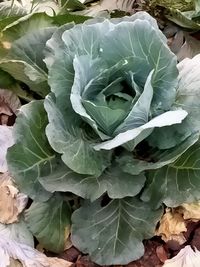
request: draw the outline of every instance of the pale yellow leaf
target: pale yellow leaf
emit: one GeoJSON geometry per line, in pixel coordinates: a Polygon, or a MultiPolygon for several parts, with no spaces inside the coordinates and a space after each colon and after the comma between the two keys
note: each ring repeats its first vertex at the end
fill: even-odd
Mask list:
{"type": "Polygon", "coordinates": [[[5,174],[0,174],[0,222],[6,224],[10,224],[18,221],[19,214],[21,213],[26,206],[28,200],[27,196],[21,193],[20,194],[17,188],[16,188],[13,182],[11,177],[7,174],[9,173],[3,173],[5,174]]]}
{"type": "Polygon", "coordinates": [[[186,240],[183,234],[183,232],[186,232],[187,230],[185,222],[181,214],[172,209],[167,208],[165,213],[162,218],[161,218],[159,227],[156,232],[156,235],[161,236],[162,239],[166,242],[170,241],[171,240],[177,241],[180,244],[182,244],[186,242],[186,240]]]}
{"type": "Polygon", "coordinates": [[[199,202],[193,203],[187,204],[189,203],[184,203],[180,206],[178,210],[179,210],[179,212],[183,214],[183,218],[186,220],[189,220],[196,221],[200,220],[200,200],[199,202]]]}
{"type": "Polygon", "coordinates": [[[21,263],[17,260],[15,260],[11,258],[10,260],[10,264],[9,267],[23,267],[21,263]]]}
{"type": "Polygon", "coordinates": [[[55,258],[48,258],[49,266],[54,267],[70,267],[74,264],[65,260],[54,257],[55,258]]]}

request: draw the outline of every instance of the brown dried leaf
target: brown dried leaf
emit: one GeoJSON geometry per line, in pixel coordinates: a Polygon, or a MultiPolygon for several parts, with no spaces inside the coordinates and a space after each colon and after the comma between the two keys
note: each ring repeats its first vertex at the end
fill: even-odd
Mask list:
{"type": "Polygon", "coordinates": [[[20,194],[17,188],[16,188],[13,182],[11,177],[7,174],[9,173],[5,173],[0,175],[0,222],[6,224],[10,224],[18,221],[18,217],[19,215],[23,210],[26,206],[28,200],[27,196],[21,193],[20,194]]]}
{"type": "Polygon", "coordinates": [[[74,264],[72,263],[62,259],[56,258],[49,258],[51,257],[47,258],[47,260],[49,264],[49,266],[54,267],[70,267],[74,264]]]}
{"type": "Polygon", "coordinates": [[[181,214],[174,210],[167,208],[165,213],[162,218],[161,218],[159,227],[156,232],[156,235],[161,236],[161,237],[165,242],[172,241],[170,240],[176,241],[180,244],[182,244],[186,242],[186,240],[183,234],[183,232],[185,232],[187,231],[186,224],[181,214]]]}
{"type": "Polygon", "coordinates": [[[168,258],[167,252],[165,250],[163,246],[164,245],[161,245],[157,247],[156,250],[156,254],[160,261],[164,263],[168,258]]]}
{"type": "Polygon", "coordinates": [[[5,89],[0,89],[0,124],[3,125],[12,125],[12,123],[9,123],[9,118],[16,114],[18,109],[21,107],[21,104],[19,99],[16,94],[15,95],[12,91],[5,89]]]}
{"type": "Polygon", "coordinates": [[[21,263],[17,260],[15,260],[11,258],[10,261],[9,267],[23,267],[21,263]]]}
{"type": "Polygon", "coordinates": [[[184,37],[185,41],[180,50],[176,54],[179,61],[181,61],[186,58],[192,58],[198,54],[200,53],[200,41],[194,38],[188,34],[185,34],[184,37]]]}
{"type": "Polygon", "coordinates": [[[192,249],[191,246],[186,246],[173,258],[165,261],[165,263],[163,267],[199,267],[200,265],[200,253],[195,247],[195,250],[192,249]]]}
{"type": "Polygon", "coordinates": [[[80,14],[82,14],[90,16],[97,16],[101,14],[103,13],[101,12],[107,11],[111,12],[114,10],[118,10],[126,12],[131,14],[135,12],[134,11],[133,4],[137,1],[135,0],[102,0],[93,3],[85,10],[80,12],[80,14]]]}
{"type": "Polygon", "coordinates": [[[70,235],[71,231],[71,227],[69,226],[68,225],[65,229],[65,245],[64,250],[66,250],[72,247],[71,236],[70,235]]]}

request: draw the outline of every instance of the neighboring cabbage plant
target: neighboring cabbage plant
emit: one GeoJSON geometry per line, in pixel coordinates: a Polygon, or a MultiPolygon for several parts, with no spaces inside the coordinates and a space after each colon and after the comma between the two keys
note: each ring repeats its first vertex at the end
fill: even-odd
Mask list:
{"type": "Polygon", "coordinates": [[[9,151],[7,156],[9,168],[21,190],[33,199],[33,203],[26,213],[26,220],[30,229],[44,247],[55,252],[61,251],[65,246],[65,234],[70,224],[70,213],[73,212],[71,238],[74,245],[84,253],[89,253],[92,260],[101,265],[124,264],[141,257],[144,252],[142,241],[154,236],[155,227],[162,213],[162,203],[171,206],[176,206],[184,202],[200,199],[200,167],[199,158],[200,147],[198,142],[200,125],[200,77],[199,68],[200,56],[182,61],[178,66],[176,57],[167,46],[165,37],[159,30],[155,20],[144,12],[139,12],[133,16],[110,20],[94,19],[80,25],[66,24],[57,29],[47,43],[45,51],[45,62],[48,68],[48,83],[52,92],[43,100],[37,100],[22,107],[14,128],[15,144],[9,151]]]}

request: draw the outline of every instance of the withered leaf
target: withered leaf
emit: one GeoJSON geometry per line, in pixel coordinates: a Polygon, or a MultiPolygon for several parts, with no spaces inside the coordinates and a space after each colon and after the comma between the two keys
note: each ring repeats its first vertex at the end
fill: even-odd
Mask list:
{"type": "Polygon", "coordinates": [[[200,266],[200,253],[195,247],[194,251],[191,247],[192,246],[186,246],[173,258],[165,261],[165,263],[163,267],[196,267],[200,266]]]}
{"type": "Polygon", "coordinates": [[[18,217],[19,215],[23,210],[26,206],[28,199],[28,197],[24,194],[19,192],[19,191],[15,186],[13,182],[11,177],[7,174],[9,173],[3,173],[5,174],[0,174],[0,222],[5,224],[9,224],[18,221],[18,217]]]}
{"type": "Polygon", "coordinates": [[[17,95],[11,91],[6,89],[0,89],[0,124],[3,125],[13,125],[14,121],[15,120],[10,120],[8,119],[15,115],[16,115],[17,111],[21,106],[20,100],[19,99],[17,95]]]}
{"type": "Polygon", "coordinates": [[[184,203],[178,208],[178,212],[182,214],[184,219],[187,220],[191,220],[195,222],[196,221],[200,220],[200,200],[199,202],[191,203],[184,203]]]}
{"type": "Polygon", "coordinates": [[[19,243],[13,240],[9,239],[2,235],[0,237],[0,267],[5,267],[9,266],[15,262],[12,260],[17,260],[17,264],[18,264],[19,261],[21,263],[23,267],[70,267],[74,264],[73,263],[63,260],[64,259],[54,258],[48,257],[40,252],[27,245],[19,243]]]}
{"type": "Polygon", "coordinates": [[[187,231],[186,224],[182,215],[175,210],[167,208],[165,213],[162,218],[161,218],[159,227],[156,232],[156,235],[161,236],[162,239],[166,242],[170,241],[171,240],[177,241],[180,244],[182,244],[186,242],[186,240],[183,234],[183,232],[185,232],[187,231]]]}

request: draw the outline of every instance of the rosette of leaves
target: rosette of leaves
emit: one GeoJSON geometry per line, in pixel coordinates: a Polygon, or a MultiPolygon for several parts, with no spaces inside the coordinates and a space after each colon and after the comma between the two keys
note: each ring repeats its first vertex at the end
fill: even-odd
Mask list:
{"type": "Polygon", "coordinates": [[[44,59],[48,69],[48,83],[51,91],[45,99],[32,102],[22,107],[15,124],[14,130],[15,144],[9,151],[7,157],[10,172],[14,174],[16,182],[20,189],[34,200],[26,215],[26,219],[30,229],[42,245],[48,249],[57,252],[64,248],[66,228],[69,229],[71,208],[68,201],[80,197],[85,200],[72,216],[72,243],[84,253],[89,253],[93,261],[103,265],[118,264],[125,264],[142,256],[144,251],[142,240],[152,237],[157,223],[162,213],[162,203],[174,205],[200,198],[199,190],[200,186],[199,178],[198,143],[200,125],[198,120],[200,107],[198,95],[200,87],[198,68],[199,55],[193,59],[183,60],[177,67],[177,59],[167,46],[165,36],[160,32],[154,19],[145,12],[139,12],[132,16],[119,19],[92,19],[81,25],[67,24],[56,29],[47,43],[44,59]]]}

